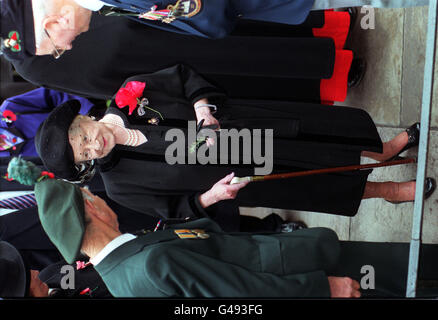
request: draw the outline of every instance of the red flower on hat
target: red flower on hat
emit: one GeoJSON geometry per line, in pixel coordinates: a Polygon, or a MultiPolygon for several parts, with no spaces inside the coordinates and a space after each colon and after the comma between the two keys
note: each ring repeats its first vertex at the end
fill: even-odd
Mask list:
{"type": "Polygon", "coordinates": [[[91,289],[89,288],[87,288],[83,290],[78,294],[82,295],[89,294],[91,293],[91,289]]]}
{"type": "Polygon", "coordinates": [[[13,181],[14,179],[8,177],[8,173],[6,173],[4,177],[7,181],[13,181]]]}
{"type": "Polygon", "coordinates": [[[51,179],[52,179],[56,176],[52,173],[47,171],[42,171],[41,173],[41,177],[46,176],[51,179]]]}
{"type": "Polygon", "coordinates": [[[14,112],[13,112],[9,110],[5,110],[2,115],[3,119],[1,119],[7,122],[12,122],[17,120],[17,117],[14,112]]]}
{"type": "Polygon", "coordinates": [[[145,82],[133,81],[129,81],[124,88],[120,88],[116,95],[115,101],[118,107],[122,108],[128,105],[129,107],[129,116],[135,110],[139,102],[139,98],[142,97],[146,84],[145,82]]]}

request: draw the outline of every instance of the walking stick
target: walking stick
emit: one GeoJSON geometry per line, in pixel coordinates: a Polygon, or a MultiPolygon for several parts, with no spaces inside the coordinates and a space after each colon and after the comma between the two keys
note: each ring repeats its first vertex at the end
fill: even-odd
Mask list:
{"type": "Polygon", "coordinates": [[[413,163],[417,162],[417,158],[408,158],[404,159],[378,163],[359,165],[355,165],[339,167],[301,171],[295,172],[275,174],[260,176],[235,177],[231,180],[230,184],[242,183],[247,181],[251,182],[271,180],[291,178],[311,175],[352,171],[368,169],[373,168],[390,166],[413,163]]]}

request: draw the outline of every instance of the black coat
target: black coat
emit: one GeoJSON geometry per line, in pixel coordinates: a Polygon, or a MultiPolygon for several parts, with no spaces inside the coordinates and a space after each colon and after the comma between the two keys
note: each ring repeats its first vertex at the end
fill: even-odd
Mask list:
{"type": "Polygon", "coordinates": [[[0,240],[6,241],[15,247],[20,253],[25,265],[26,269],[31,270],[40,270],[53,263],[62,259],[62,256],[47,236],[44,231],[39,220],[37,207],[35,206],[0,216],[0,240]]]}
{"type": "Polygon", "coordinates": [[[308,37],[310,28],[300,33],[305,37],[295,37],[296,33],[287,28],[263,23],[255,24],[250,22],[237,29],[235,34],[219,40],[207,39],[168,32],[146,26],[122,17],[105,17],[94,14],[91,21],[90,30],[80,35],[74,42],[74,49],[65,53],[60,59],[56,60],[49,56],[38,56],[28,57],[24,61],[13,63],[17,72],[27,80],[37,85],[96,99],[108,99],[118,89],[125,79],[136,74],[150,73],[180,63],[188,64],[210,80],[226,90],[229,96],[243,98],[257,98],[302,101],[319,101],[320,79],[332,77],[335,54],[334,42],[330,39],[308,37]]]}
{"type": "MultiPolygon", "coordinates": [[[[123,205],[137,211],[165,217],[178,218],[189,216],[196,217],[208,215],[201,207],[197,199],[199,194],[211,188],[214,183],[233,171],[239,176],[254,175],[254,165],[217,165],[183,164],[167,165],[164,155],[166,149],[173,141],[163,141],[167,131],[175,126],[187,130],[187,120],[196,120],[192,104],[202,98],[208,98],[210,102],[219,104],[217,116],[222,128],[274,128],[274,172],[283,172],[358,164],[362,150],[381,152],[382,144],[373,121],[365,111],[355,108],[335,107],[298,103],[246,100],[229,100],[224,102],[225,97],[220,91],[189,68],[181,64],[152,74],[132,77],[126,81],[147,82],[143,95],[150,101],[150,106],[161,112],[165,119],[156,126],[147,124],[147,119],[156,114],[149,112],[140,117],[135,111],[128,117],[128,107],[123,108],[111,107],[108,112],[121,116],[127,127],[141,130],[149,142],[137,147],[116,146],[108,156],[100,160],[101,173],[108,196],[123,205]]],[[[360,203],[369,171],[362,171],[328,175],[321,175],[257,183],[252,183],[239,192],[237,198],[219,204],[228,206],[227,214],[236,215],[238,206],[253,207],[265,207],[314,211],[353,216],[356,212],[360,203]]]]}
{"type": "MultiPolygon", "coordinates": [[[[66,289],[62,287],[63,279],[67,273],[62,269],[67,263],[62,260],[48,266],[41,271],[39,275],[40,280],[46,283],[50,289],[54,289],[50,296],[57,299],[60,298],[113,298],[108,289],[100,276],[94,268],[93,265],[88,265],[84,268],[77,269],[76,263],[71,265],[74,269],[74,284],[73,289],[66,289]]],[[[84,263],[88,262],[88,259],[84,259],[84,263]]]]}

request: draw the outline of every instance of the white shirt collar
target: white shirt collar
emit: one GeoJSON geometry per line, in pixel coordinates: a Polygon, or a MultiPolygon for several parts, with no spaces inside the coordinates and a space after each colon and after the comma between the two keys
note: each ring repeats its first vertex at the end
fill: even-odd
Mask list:
{"type": "Polygon", "coordinates": [[[99,0],[75,0],[76,3],[84,8],[85,8],[92,11],[97,11],[101,9],[104,5],[109,5],[99,0]]]}
{"type": "Polygon", "coordinates": [[[130,241],[136,238],[137,237],[132,234],[126,233],[117,237],[110,242],[94,257],[89,260],[95,267],[98,263],[99,263],[114,250],[125,243],[130,241]]]}

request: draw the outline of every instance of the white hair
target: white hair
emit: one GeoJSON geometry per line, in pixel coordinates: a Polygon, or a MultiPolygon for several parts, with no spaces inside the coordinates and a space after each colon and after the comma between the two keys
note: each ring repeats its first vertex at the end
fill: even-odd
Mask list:
{"type": "Polygon", "coordinates": [[[39,48],[42,41],[47,36],[44,31],[43,24],[44,23],[42,23],[44,19],[48,14],[46,2],[46,0],[31,0],[34,20],[35,43],[37,49],[38,48],[39,48]]]}

